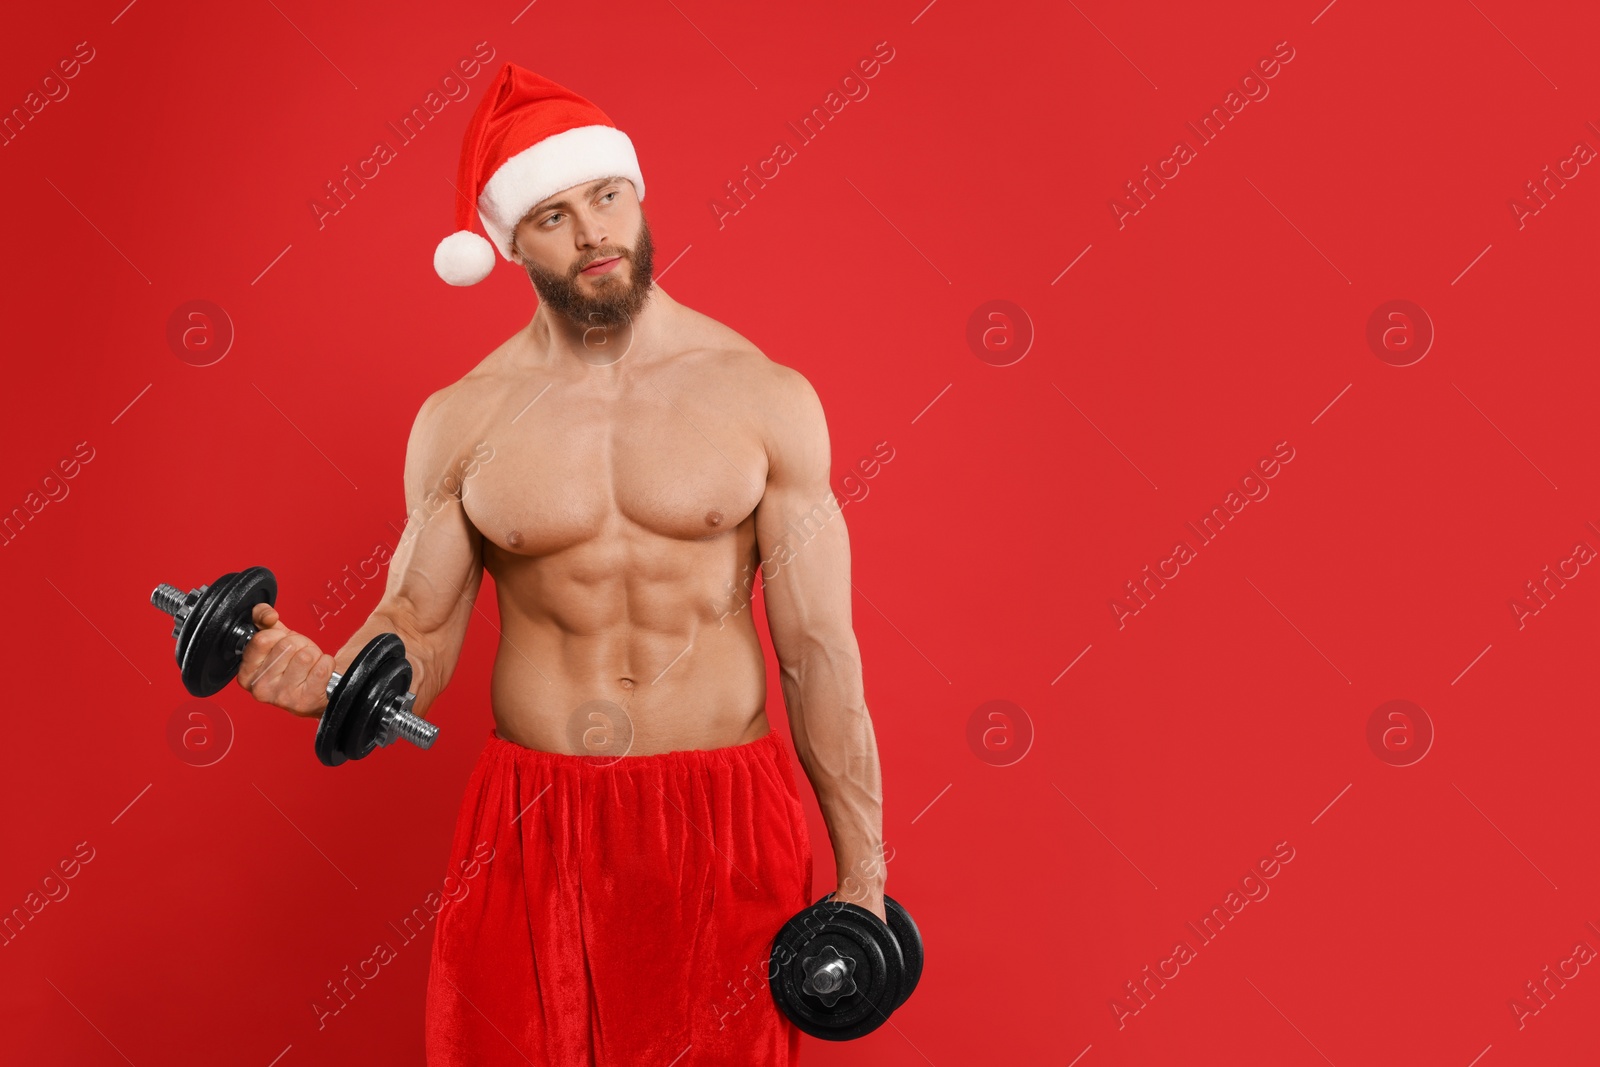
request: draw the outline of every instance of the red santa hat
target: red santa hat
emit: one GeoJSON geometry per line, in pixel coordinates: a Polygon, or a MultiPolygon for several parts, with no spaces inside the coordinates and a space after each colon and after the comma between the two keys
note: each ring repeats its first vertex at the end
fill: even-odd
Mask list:
{"type": "Polygon", "coordinates": [[[494,265],[494,249],[509,262],[512,238],[519,222],[535,204],[561,190],[602,177],[619,176],[630,179],[641,202],[646,191],[632,142],[596,105],[556,83],[508,61],[487,88],[470,121],[463,140],[456,184],[456,231],[443,239],[435,249],[433,262],[437,274],[451,285],[468,286],[485,279],[494,265]],[[473,215],[480,220],[489,240],[473,231],[473,215]]]}

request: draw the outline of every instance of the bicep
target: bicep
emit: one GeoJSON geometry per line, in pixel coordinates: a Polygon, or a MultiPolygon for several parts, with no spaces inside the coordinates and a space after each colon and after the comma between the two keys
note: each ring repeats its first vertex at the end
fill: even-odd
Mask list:
{"type": "Polygon", "coordinates": [[[482,565],[482,538],[465,513],[461,497],[462,484],[479,460],[456,449],[439,412],[441,394],[433,394],[419,412],[407,446],[404,476],[407,520],[391,563],[384,595],[385,602],[400,608],[422,634],[446,629],[463,631],[481,581],[482,565]]]}
{"type": "Polygon", "coordinates": [[[780,663],[790,662],[805,649],[819,645],[842,646],[853,640],[850,621],[851,599],[849,538],[839,502],[830,488],[830,449],[824,414],[814,393],[801,377],[774,419],[766,488],[756,511],[756,530],[766,610],[774,647],[780,663]]]}

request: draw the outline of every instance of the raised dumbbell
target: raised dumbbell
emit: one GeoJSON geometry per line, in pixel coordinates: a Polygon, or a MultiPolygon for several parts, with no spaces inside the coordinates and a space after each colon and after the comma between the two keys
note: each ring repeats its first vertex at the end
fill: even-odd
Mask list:
{"type": "MultiPolygon", "coordinates": [[[[363,758],[373,750],[402,738],[426,750],[438,735],[438,727],[410,712],[416,695],[408,691],[412,675],[400,637],[387,632],[371,639],[342,674],[333,672],[327,686],[328,705],[322,714],[315,740],[316,756],[327,767],[363,758]]],[[[151,595],[151,603],[175,619],[176,656],[185,689],[201,698],[216,693],[238,674],[244,649],[259,628],[253,622],[253,608],[260,603],[275,604],[277,585],[274,575],[265,567],[252,567],[240,572],[231,572],[186,594],[170,584],[160,584],[151,595]]]]}
{"type": "Polygon", "coordinates": [[[806,1033],[825,1040],[842,1041],[863,1036],[880,1026],[912,994],[923,970],[923,944],[920,931],[902,906],[885,896],[886,923],[871,912],[857,905],[824,897],[789,920],[775,937],[769,958],[769,985],[778,1008],[806,1033]]]}

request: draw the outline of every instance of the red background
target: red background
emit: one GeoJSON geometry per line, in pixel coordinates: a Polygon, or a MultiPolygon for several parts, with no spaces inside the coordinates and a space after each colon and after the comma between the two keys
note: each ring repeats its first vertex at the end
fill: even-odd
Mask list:
{"type": "MultiPolygon", "coordinates": [[[[96,58],[4,149],[6,405],[0,508],[20,507],[81,440],[95,456],[0,552],[9,690],[0,909],[19,907],[80,841],[95,855],[0,953],[3,1058],[18,1063],[419,1063],[427,940],[411,945],[319,1032],[310,1002],[440,883],[456,805],[486,729],[496,606],[485,588],[456,680],[433,709],[441,741],[328,771],[311,757],[311,724],[265,711],[232,686],[212,702],[235,736],[220,763],[193,767],[168,740],[168,722],[186,701],[149,591],[264,562],[279,575],[289,624],[309,628],[311,598],[397,535],[405,438],[417,406],[528,320],[534,294],[513,268],[470,290],[444,286],[431,271],[432,246],[448,232],[459,135],[493,70],[509,58],[596,100],[639,147],[663,286],[809,377],[825,403],[854,552],[855,619],[885,770],[889,887],[924,927],[929,964],[919,993],[880,1031],[847,1047],[807,1041],[806,1062],[849,1064],[1574,1064],[1595,1059],[1600,969],[1590,964],[1520,1026],[1508,1002],[1583,942],[1600,950],[1594,657],[1600,582],[1586,566],[1520,628],[1509,602],[1581,543],[1600,548],[1592,308],[1600,179],[1588,165],[1520,228],[1509,202],[1582,141],[1600,148],[1593,5],[1541,3],[962,4],[569,3],[184,6],[116,0],[9,11],[0,102],[9,111],[85,39],[96,58]],[[1283,440],[1295,453],[1256,501],[1120,629],[1110,603],[1283,440]],[[309,203],[484,40],[491,66],[319,230],[309,203]],[[1268,87],[1121,229],[1108,204],[1284,40],[1295,52],[1268,87]],[[1121,1027],[1111,1002],[1282,841],[1295,851],[1269,888],[1121,1027]],[[1420,304],[1438,332],[1423,360],[1397,368],[1367,346],[1368,317],[1393,298],[1420,304]],[[166,342],[168,317],[194,298],[220,305],[237,335],[219,363],[190,366],[166,342]],[[1420,705],[1436,736],[1420,762],[1395,767],[1366,738],[1373,711],[1393,698],[1420,705]],[[965,340],[976,308],[998,298],[1018,304],[1036,336],[1012,364],[965,340]],[[894,56],[814,142],[800,147],[790,129],[883,41],[894,56]],[[798,155],[720,228],[711,204],[782,138],[798,155]],[[989,748],[968,746],[968,720],[991,699],[1021,707],[989,748]],[[869,482],[842,480],[882,440],[895,452],[869,482]],[[1034,740],[1010,767],[979,759],[1021,738],[1025,716],[1034,740]]],[[[336,649],[377,601],[374,581],[324,631],[336,649]]]]}

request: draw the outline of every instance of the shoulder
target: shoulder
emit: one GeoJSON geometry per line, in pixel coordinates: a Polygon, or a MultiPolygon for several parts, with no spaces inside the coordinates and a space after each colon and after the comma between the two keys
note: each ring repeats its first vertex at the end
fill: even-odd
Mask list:
{"type": "Polygon", "coordinates": [[[690,312],[693,328],[686,333],[693,351],[712,368],[728,390],[729,405],[759,438],[767,456],[770,475],[812,474],[820,470],[825,479],[829,460],[829,439],[823,407],[815,388],[801,371],[769,358],[754,344],[733,329],[697,312],[690,312]]]}
{"type": "Polygon", "coordinates": [[[796,479],[827,480],[831,454],[826,418],[820,398],[810,382],[799,370],[771,360],[758,352],[745,369],[750,386],[751,409],[768,460],[769,476],[785,480],[796,479]]]}
{"type": "Polygon", "coordinates": [[[764,421],[770,445],[780,450],[804,447],[813,452],[819,445],[825,453],[829,444],[825,415],[820,398],[810,381],[797,369],[763,358],[764,365],[759,373],[763,383],[764,421]]]}
{"type": "Polygon", "coordinates": [[[456,382],[436,390],[427,396],[419,407],[413,421],[411,440],[413,447],[432,443],[442,437],[454,408],[459,407],[456,398],[461,389],[461,382],[456,382]]]}
{"type": "Polygon", "coordinates": [[[414,419],[413,440],[423,433],[436,440],[458,440],[472,431],[496,398],[504,395],[508,381],[506,361],[506,352],[513,339],[508,339],[485,356],[454,381],[434,390],[424,398],[414,419]]]}
{"type": "Polygon", "coordinates": [[[800,371],[771,359],[754,344],[735,330],[700,313],[689,311],[694,327],[689,334],[691,347],[714,364],[729,383],[739,390],[748,410],[764,419],[821,415],[821,404],[814,387],[800,371]]]}
{"type": "Polygon", "coordinates": [[[421,403],[414,418],[407,444],[405,462],[407,483],[433,482],[455,467],[469,451],[467,441],[471,439],[482,399],[473,397],[477,389],[470,375],[429,394],[421,403]]]}

